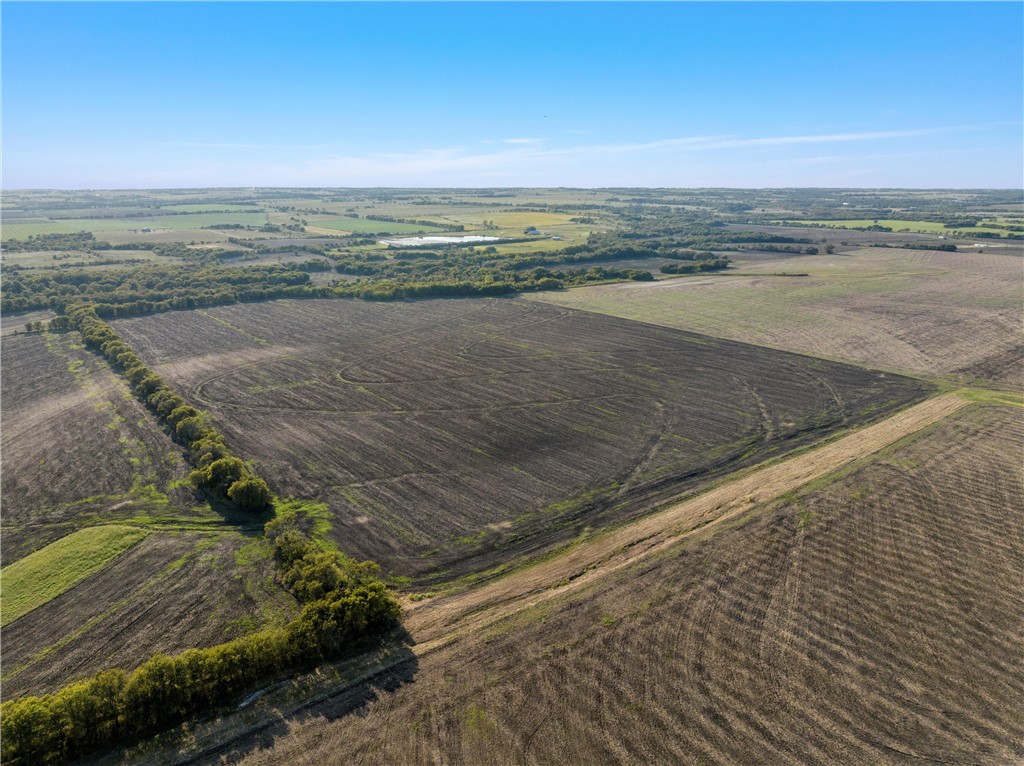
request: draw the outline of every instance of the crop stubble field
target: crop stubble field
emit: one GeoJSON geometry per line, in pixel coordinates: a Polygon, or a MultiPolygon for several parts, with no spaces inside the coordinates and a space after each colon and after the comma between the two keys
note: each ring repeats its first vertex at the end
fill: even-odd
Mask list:
{"type": "Polygon", "coordinates": [[[211,413],[228,440],[256,463],[280,494],[323,499],[333,512],[333,537],[348,553],[377,560],[390,570],[434,583],[494,566],[636,514],[708,477],[764,459],[921,398],[927,387],[906,378],[610,318],[500,299],[379,304],[363,302],[287,301],[114,321],[115,328],[162,376],[211,413]]]}
{"type": "Polygon", "coordinates": [[[1021,340],[1021,259],[1018,255],[869,248],[834,255],[802,256],[775,262],[744,263],[741,256],[739,269],[755,277],[704,276],[651,283],[608,285],[529,295],[529,299],[623,317],[766,346],[862,363],[870,366],[935,376],[953,374],[1019,389],[1024,388],[1024,345],[1021,340]],[[776,271],[809,273],[804,279],[771,276],[776,271]]]}
{"type": "Polygon", "coordinates": [[[697,536],[572,594],[523,611],[420,657],[412,681],[399,670],[376,680],[371,698],[343,695],[321,705],[262,743],[270,749],[226,756],[219,762],[318,764],[343,748],[349,763],[561,764],[566,763],[750,763],[754,753],[758,763],[908,764],[922,762],[1008,764],[1024,759],[1024,618],[1024,529],[1020,515],[1006,512],[1024,505],[1024,485],[1017,460],[1024,437],[1024,419],[1017,407],[976,405],[944,419],[924,432],[834,476],[761,505],[713,535],[697,536]]]}

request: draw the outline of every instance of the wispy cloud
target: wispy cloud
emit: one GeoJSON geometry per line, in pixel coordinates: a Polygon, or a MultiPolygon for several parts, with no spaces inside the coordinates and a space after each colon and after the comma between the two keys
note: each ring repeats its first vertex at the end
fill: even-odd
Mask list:
{"type": "Polygon", "coordinates": [[[705,136],[672,138],[647,142],[582,146],[576,147],[568,151],[579,152],[611,153],[634,152],[667,149],[682,149],[694,151],[762,146],[771,146],[843,143],[917,137],[979,129],[986,126],[955,126],[904,130],[857,132],[823,134],[753,137],[729,136],[705,136]]]}
{"type": "Polygon", "coordinates": [[[559,147],[546,147],[542,139],[530,138],[504,139],[505,147],[482,152],[461,148],[429,149],[413,152],[379,153],[360,156],[332,155],[305,163],[300,172],[314,174],[319,181],[378,178],[383,182],[423,179],[440,176],[451,177],[467,174],[480,175],[510,173],[520,174],[525,168],[539,164],[550,170],[586,162],[593,163],[623,155],[661,153],[671,155],[720,150],[762,147],[797,147],[805,145],[845,144],[911,138],[978,128],[969,126],[901,130],[777,136],[685,136],[651,141],[607,144],[578,144],[559,147]]]}
{"type": "Polygon", "coordinates": [[[988,124],[905,129],[784,135],[715,135],[681,136],[642,141],[600,143],[568,138],[517,137],[488,140],[474,146],[433,147],[407,151],[362,152],[341,150],[336,146],[275,147],[257,143],[179,143],[178,164],[169,170],[202,167],[204,179],[215,186],[218,178],[239,185],[411,186],[646,185],[764,185],[765,180],[784,185],[810,185],[864,169],[867,162],[893,162],[916,156],[959,154],[966,150],[963,146],[930,142],[927,146],[910,139],[994,128],[988,124]],[[212,160],[203,149],[239,149],[212,160]]]}

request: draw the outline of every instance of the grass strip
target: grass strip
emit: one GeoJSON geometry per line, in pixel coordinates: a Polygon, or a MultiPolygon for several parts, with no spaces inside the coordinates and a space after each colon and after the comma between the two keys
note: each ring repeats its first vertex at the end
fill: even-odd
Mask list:
{"type": "Polygon", "coordinates": [[[2,591],[0,602],[0,625],[5,626],[70,589],[105,567],[116,557],[146,537],[150,533],[139,528],[120,525],[103,525],[80,530],[62,538],[0,570],[0,587],[2,591]]]}

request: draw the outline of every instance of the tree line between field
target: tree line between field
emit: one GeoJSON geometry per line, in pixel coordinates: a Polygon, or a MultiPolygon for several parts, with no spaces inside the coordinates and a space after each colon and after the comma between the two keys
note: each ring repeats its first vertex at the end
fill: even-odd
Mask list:
{"type": "MultiPolygon", "coordinates": [[[[381,636],[399,623],[401,609],[372,562],[358,562],[303,533],[299,510],[285,505],[263,531],[273,550],[278,579],[303,606],[299,616],[282,627],[261,631],[212,648],[189,650],[174,657],[157,654],[134,671],[106,670],[48,695],[5,701],[0,708],[0,761],[14,765],[66,762],[111,745],[128,744],[236,700],[240,695],[279,676],[340,657],[370,639],[381,636]]],[[[233,455],[209,420],[151,371],[91,306],[72,307],[64,318],[81,334],[87,347],[103,355],[186,450],[194,469],[189,476],[193,483],[214,499],[255,515],[267,510],[275,501],[269,487],[245,462],[233,455]]]]}
{"type": "Polygon", "coordinates": [[[233,455],[207,417],[170,388],[158,374],[152,371],[116,333],[110,325],[100,319],[91,306],[73,308],[67,316],[70,326],[80,332],[87,347],[103,355],[114,369],[120,372],[137,396],[169,430],[175,439],[186,448],[189,462],[196,467],[189,476],[193,484],[219,502],[225,502],[244,512],[259,513],[269,509],[273,495],[264,480],[255,475],[241,459],[233,455]]]}

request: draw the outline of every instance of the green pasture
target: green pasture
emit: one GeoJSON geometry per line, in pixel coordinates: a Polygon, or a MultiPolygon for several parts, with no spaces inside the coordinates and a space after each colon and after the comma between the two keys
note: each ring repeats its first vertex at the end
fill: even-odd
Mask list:
{"type": "Polygon", "coordinates": [[[799,223],[831,228],[864,229],[877,224],[891,229],[895,232],[908,231],[917,233],[950,234],[955,233],[968,236],[973,232],[981,232],[1001,234],[1006,234],[1005,230],[981,226],[953,229],[946,228],[944,224],[935,222],[880,219],[876,220],[787,221],[782,223],[799,223]]]}
{"type": "Polygon", "coordinates": [[[92,207],[84,206],[77,208],[50,208],[42,207],[36,208],[22,216],[11,216],[15,217],[33,217],[56,220],[67,219],[87,219],[107,218],[112,219],[138,215],[152,215],[157,213],[157,206],[124,206],[92,207]]]}
{"type": "Polygon", "coordinates": [[[190,204],[180,204],[162,205],[159,210],[180,213],[194,213],[211,212],[218,213],[227,211],[232,212],[263,212],[262,208],[251,205],[225,204],[210,202],[212,203],[190,204]]]}
{"type": "Polygon", "coordinates": [[[168,256],[159,256],[149,250],[105,250],[85,252],[70,251],[58,252],[43,251],[21,252],[4,252],[0,260],[6,267],[15,265],[30,269],[87,268],[103,268],[111,265],[111,260],[120,263],[142,260],[164,264],[180,263],[181,259],[168,256]]]}
{"type": "Polygon", "coordinates": [[[416,224],[398,223],[363,219],[347,218],[320,219],[298,215],[296,216],[308,221],[307,228],[327,229],[333,231],[349,231],[355,233],[374,233],[385,232],[391,234],[410,234],[422,231],[437,233],[444,233],[440,227],[432,227],[416,224]]]}
{"type": "MultiPolygon", "coordinates": [[[[36,219],[5,219],[0,225],[0,239],[26,239],[31,236],[39,236],[49,234],[66,234],[84,231],[99,232],[125,230],[124,222],[114,219],[78,219],[52,220],[40,218],[36,219]]],[[[136,226],[145,226],[148,224],[136,224],[136,226]]]]}
{"type": "Polygon", "coordinates": [[[58,540],[0,570],[0,625],[6,625],[67,591],[93,574],[101,570],[120,554],[146,537],[149,532],[133,527],[114,525],[104,525],[80,530],[58,540]]]}
{"type": "Polygon", "coordinates": [[[188,244],[196,243],[200,244],[205,243],[223,244],[230,236],[236,236],[240,234],[248,238],[254,238],[265,236],[251,230],[240,232],[232,230],[210,229],[155,229],[150,232],[142,232],[137,230],[125,231],[109,231],[96,234],[96,238],[114,245],[119,245],[135,243],[165,244],[178,242],[188,244]]]}
{"type": "Polygon", "coordinates": [[[86,218],[58,220],[42,219],[20,219],[4,220],[0,226],[0,236],[4,239],[24,239],[34,235],[73,233],[83,231],[96,233],[120,231],[138,231],[145,228],[178,230],[187,229],[201,229],[212,225],[235,224],[260,227],[266,223],[266,214],[261,212],[235,212],[231,213],[190,213],[179,215],[152,216],[121,219],[92,219],[86,218]]]}

